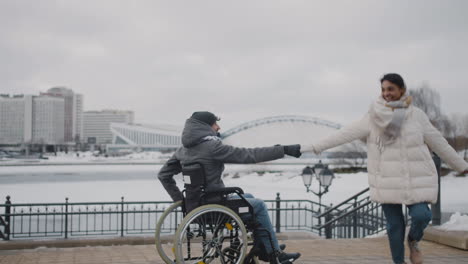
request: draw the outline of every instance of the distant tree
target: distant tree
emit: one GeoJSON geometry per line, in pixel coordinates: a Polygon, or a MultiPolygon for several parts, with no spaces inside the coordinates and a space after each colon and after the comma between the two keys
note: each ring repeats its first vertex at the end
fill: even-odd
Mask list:
{"type": "Polygon", "coordinates": [[[364,166],[367,158],[367,153],[366,146],[364,142],[360,140],[356,140],[352,142],[345,144],[339,147],[329,154],[329,158],[339,159],[341,164],[348,164],[352,166],[360,167],[364,166]],[[345,160],[353,160],[353,162],[348,162],[345,160]]]}
{"type": "Polygon", "coordinates": [[[409,95],[411,95],[413,99],[413,105],[414,105],[424,111],[429,118],[432,124],[441,131],[445,130],[444,129],[443,125],[447,125],[446,121],[446,117],[443,116],[441,111],[440,104],[440,94],[436,91],[430,88],[428,84],[424,84],[418,88],[409,90],[409,95]]]}
{"type": "Polygon", "coordinates": [[[444,124],[443,131],[444,136],[448,141],[453,148],[458,151],[462,149],[463,145],[462,147],[461,142],[460,138],[463,135],[460,133],[462,128],[461,120],[462,116],[459,114],[452,114],[448,117],[445,117],[443,124],[444,124]]]}
{"type": "Polygon", "coordinates": [[[457,126],[455,122],[454,121],[453,117],[450,117],[445,115],[441,115],[441,116],[438,120],[439,130],[441,131],[445,138],[450,139],[451,139],[455,138],[457,129],[457,126]]]}
{"type": "Polygon", "coordinates": [[[466,160],[468,149],[468,114],[453,114],[449,116],[442,113],[440,106],[440,94],[436,91],[430,88],[428,84],[423,84],[418,88],[409,90],[409,94],[413,97],[413,104],[425,112],[434,126],[440,131],[452,146],[458,151],[464,150],[464,155],[466,160]]]}
{"type": "Polygon", "coordinates": [[[462,116],[460,123],[460,128],[461,126],[460,133],[464,151],[464,159],[467,160],[468,154],[468,113],[467,113],[463,115],[462,116]]]}

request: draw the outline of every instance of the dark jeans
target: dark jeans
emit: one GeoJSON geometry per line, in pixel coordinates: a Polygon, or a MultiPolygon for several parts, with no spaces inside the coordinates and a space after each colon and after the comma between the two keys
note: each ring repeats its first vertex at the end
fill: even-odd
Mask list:
{"type": "MultiPolygon", "coordinates": [[[[388,237],[393,261],[398,264],[404,262],[405,251],[404,247],[405,233],[405,222],[401,204],[381,204],[387,221],[387,233],[388,237]]],[[[432,218],[432,214],[427,203],[418,203],[411,205],[407,205],[411,219],[411,226],[408,235],[408,239],[412,241],[420,241],[423,236],[423,232],[432,218]]]]}
{"type": "MultiPolygon", "coordinates": [[[[267,229],[265,230],[254,230],[254,236],[255,240],[259,240],[264,246],[268,254],[274,250],[279,250],[279,247],[276,235],[274,230],[268,213],[268,209],[263,200],[255,198],[252,194],[247,193],[243,195],[246,200],[252,205],[255,215],[257,221],[260,229],[267,229]],[[271,237],[267,234],[270,233],[272,240],[273,245],[271,245],[270,238],[271,237]]],[[[237,194],[231,196],[231,199],[240,199],[237,194]]]]}

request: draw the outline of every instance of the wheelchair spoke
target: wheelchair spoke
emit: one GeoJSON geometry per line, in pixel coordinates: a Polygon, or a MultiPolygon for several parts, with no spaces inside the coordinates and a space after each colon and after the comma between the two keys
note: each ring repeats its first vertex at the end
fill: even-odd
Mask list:
{"type": "Polygon", "coordinates": [[[221,228],[221,231],[224,231],[224,227],[226,227],[226,225],[224,225],[228,222],[224,219],[230,217],[223,214],[218,214],[218,218],[215,225],[216,227],[216,228],[213,232],[213,234],[217,234],[217,233],[221,228]]]}

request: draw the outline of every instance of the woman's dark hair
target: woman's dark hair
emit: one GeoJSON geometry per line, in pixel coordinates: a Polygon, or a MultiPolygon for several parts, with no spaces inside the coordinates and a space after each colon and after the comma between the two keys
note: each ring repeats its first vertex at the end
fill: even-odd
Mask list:
{"type": "Polygon", "coordinates": [[[406,86],[403,79],[399,74],[395,73],[388,73],[383,76],[380,81],[381,83],[381,84],[386,80],[390,82],[395,84],[401,88],[401,89],[406,90],[406,86]]]}

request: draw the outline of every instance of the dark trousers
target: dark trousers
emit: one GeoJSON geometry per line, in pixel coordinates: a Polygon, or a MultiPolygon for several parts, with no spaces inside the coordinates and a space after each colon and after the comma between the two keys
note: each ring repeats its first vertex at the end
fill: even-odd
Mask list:
{"type": "MultiPolygon", "coordinates": [[[[383,211],[387,221],[387,233],[388,237],[393,261],[398,264],[403,263],[405,254],[404,248],[405,232],[405,222],[401,204],[382,204],[383,211]]],[[[427,203],[418,203],[411,205],[407,205],[411,219],[411,226],[408,235],[408,239],[412,241],[420,241],[423,236],[423,232],[432,218],[432,214],[427,203]]]]}

